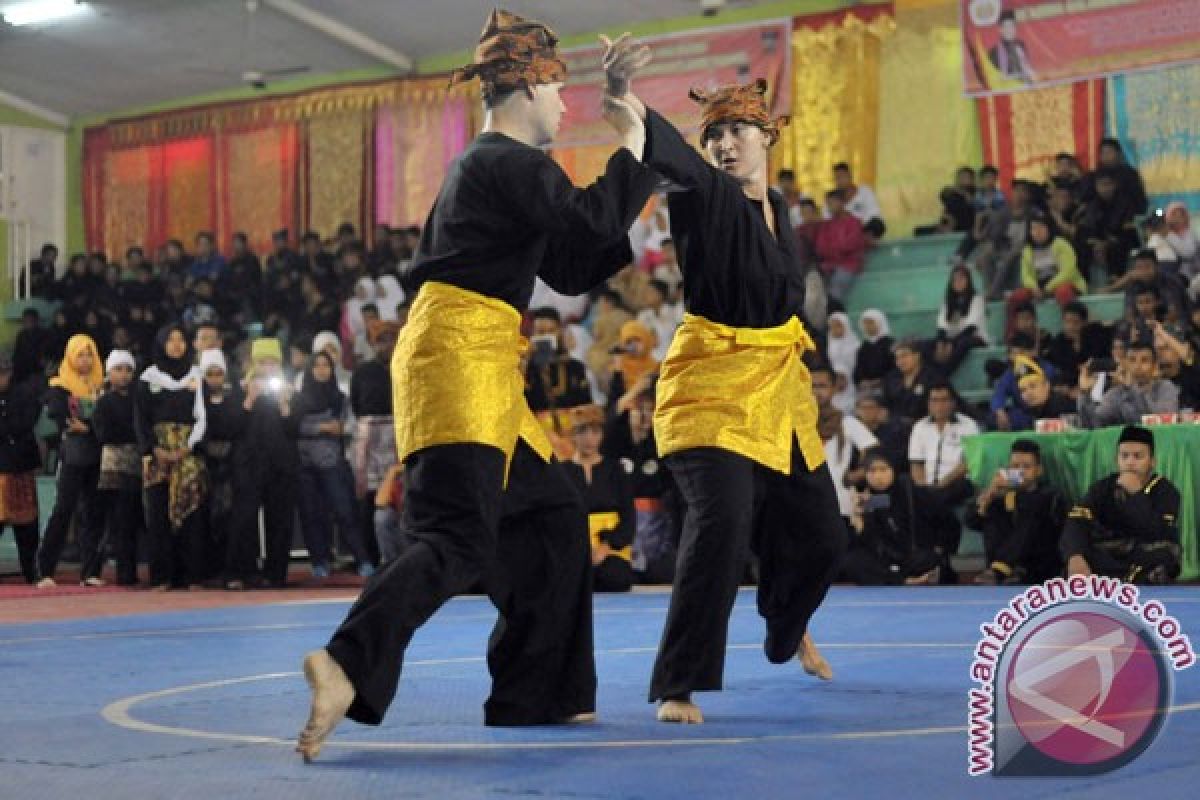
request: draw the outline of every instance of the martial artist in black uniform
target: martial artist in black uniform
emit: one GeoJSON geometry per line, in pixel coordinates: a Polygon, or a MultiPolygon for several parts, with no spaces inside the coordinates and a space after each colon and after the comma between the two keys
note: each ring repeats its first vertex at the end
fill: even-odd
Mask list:
{"type": "Polygon", "coordinates": [[[305,658],[305,674],[313,690],[312,710],[296,750],[311,760],[343,714],[360,723],[379,724],[395,693],[404,652],[415,630],[452,596],[484,578],[501,615],[488,652],[494,687],[485,707],[486,724],[525,725],[568,721],[594,711],[595,674],[591,648],[589,563],[581,503],[561,469],[551,465],[551,445],[524,400],[519,361],[524,345],[518,328],[538,275],[560,293],[579,293],[608,278],[631,260],[627,231],[651,194],[655,179],[638,165],[645,132],[627,105],[611,103],[606,114],[625,145],[610,158],[603,176],[588,189],[576,189],[561,168],[538,147],[551,141],[564,109],[557,93],[566,73],[550,29],[497,10],[486,26],[473,64],[457,73],[455,80],[481,77],[489,115],[484,131],[453,164],[423,231],[416,257],[403,276],[407,289],[418,293],[392,359],[397,453],[405,465],[404,530],[415,542],[374,576],[328,645],[305,658]]]}
{"type": "Polygon", "coordinates": [[[1070,510],[1060,546],[1069,574],[1101,574],[1120,578],[1128,582],[1159,584],[1171,583],[1180,573],[1181,549],[1178,528],[1180,493],[1168,479],[1155,473],[1153,432],[1141,427],[1126,426],[1119,439],[1117,457],[1118,471],[1094,483],[1081,501],[1070,510]]]}
{"type": "Polygon", "coordinates": [[[832,672],[807,635],[808,624],[834,577],[847,540],[816,424],[817,410],[801,354],[815,346],[799,319],[803,312],[804,276],[798,268],[786,204],[778,193],[767,188],[767,153],[777,138],[779,121],[769,117],[765,82],[690,95],[703,106],[702,139],[710,164],[666,120],[628,93],[628,79],[649,55],[623,37],[605,55],[610,93],[633,104],[646,121],[645,164],[679,186],[668,197],[671,232],[684,278],[685,319],[660,367],[654,434],[687,506],[672,599],[648,698],[660,702],[659,720],[697,724],[703,719],[692,692],[721,689],[728,624],[748,547],[759,557],[758,610],[767,621],[766,658],[777,664],[799,656],[807,671],[830,679],[832,672]]]}

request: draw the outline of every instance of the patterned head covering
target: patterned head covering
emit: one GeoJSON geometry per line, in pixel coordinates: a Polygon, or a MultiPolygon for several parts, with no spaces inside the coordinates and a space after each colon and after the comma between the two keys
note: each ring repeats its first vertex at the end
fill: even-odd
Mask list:
{"type": "Polygon", "coordinates": [[[710,92],[694,88],[689,91],[689,98],[703,107],[701,141],[706,140],[710,128],[720,123],[739,121],[757,125],[767,133],[772,145],[779,139],[779,128],[789,123],[790,119],[787,115],[771,120],[766,96],[768,87],[767,80],[759,79],[752,84],[724,86],[710,92]]]}
{"type": "Polygon", "coordinates": [[[479,77],[482,82],[485,96],[539,85],[566,81],[567,68],[557,53],[558,37],[550,28],[541,23],[523,18],[505,10],[493,9],[481,36],[472,63],[453,71],[450,81],[450,86],[479,77]]]}

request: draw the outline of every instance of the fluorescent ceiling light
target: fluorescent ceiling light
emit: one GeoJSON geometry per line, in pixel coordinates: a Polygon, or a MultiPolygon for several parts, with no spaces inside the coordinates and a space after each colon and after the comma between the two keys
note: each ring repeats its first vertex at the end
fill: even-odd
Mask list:
{"type": "Polygon", "coordinates": [[[0,9],[0,14],[9,25],[16,26],[30,25],[59,20],[79,14],[88,10],[87,3],[74,0],[30,0],[26,2],[17,3],[0,9]]]}

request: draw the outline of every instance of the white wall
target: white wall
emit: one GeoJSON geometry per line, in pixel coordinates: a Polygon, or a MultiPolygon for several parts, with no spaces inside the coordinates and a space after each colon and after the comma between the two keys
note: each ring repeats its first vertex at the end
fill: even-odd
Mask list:
{"type": "Polygon", "coordinates": [[[55,243],[60,249],[59,267],[63,268],[66,258],[67,161],[66,156],[66,136],[63,132],[14,126],[0,126],[0,216],[14,223],[27,222],[31,229],[27,259],[37,255],[43,243],[55,243]]]}

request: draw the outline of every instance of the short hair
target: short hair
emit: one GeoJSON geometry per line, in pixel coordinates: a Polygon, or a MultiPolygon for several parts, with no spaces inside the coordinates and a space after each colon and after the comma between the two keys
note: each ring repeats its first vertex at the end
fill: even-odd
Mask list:
{"type": "Polygon", "coordinates": [[[301,238],[301,242],[305,243],[309,241],[315,241],[320,244],[321,238],[317,232],[309,230],[301,238]]]}
{"type": "Polygon", "coordinates": [[[1068,303],[1062,308],[1062,315],[1074,314],[1080,317],[1086,322],[1089,318],[1089,313],[1086,305],[1076,300],[1068,303]]]}
{"type": "Polygon", "coordinates": [[[182,242],[178,239],[174,239],[167,240],[166,245],[168,248],[173,246],[181,250],[184,250],[182,242]]]}
{"type": "Polygon", "coordinates": [[[552,307],[541,307],[531,311],[531,318],[534,320],[551,320],[560,325],[562,324],[562,320],[561,315],[558,310],[552,307]]]}
{"type": "Polygon", "coordinates": [[[791,169],[784,168],[779,170],[777,174],[778,180],[795,180],[795,172],[791,169]]]}
{"type": "Polygon", "coordinates": [[[998,23],[1002,23],[1006,21],[1016,22],[1016,18],[1014,10],[1009,9],[1002,12],[998,19],[998,23]]]}
{"type": "Polygon", "coordinates": [[[1126,353],[1127,355],[1137,351],[1145,351],[1150,353],[1157,361],[1157,352],[1152,339],[1146,338],[1140,338],[1127,344],[1126,353]]]}
{"type": "Polygon", "coordinates": [[[248,237],[246,233],[241,231],[237,231],[232,236],[232,241],[240,241],[244,243],[248,243],[248,237]]]}
{"type": "Polygon", "coordinates": [[[834,172],[850,172],[851,168],[847,162],[840,162],[836,164],[832,168],[834,172]]]}
{"type": "Polygon", "coordinates": [[[1143,281],[1138,281],[1133,284],[1131,292],[1134,297],[1146,294],[1152,294],[1157,297],[1159,293],[1156,287],[1151,283],[1143,281]]]}
{"type": "Polygon", "coordinates": [[[665,298],[669,296],[670,292],[668,284],[664,281],[656,279],[653,279],[649,281],[648,285],[656,290],[665,298]]]}
{"type": "Polygon", "coordinates": [[[337,229],[336,235],[340,237],[347,234],[352,235],[356,235],[356,229],[353,223],[347,222],[342,222],[337,229]]]}
{"type": "Polygon", "coordinates": [[[1022,453],[1034,456],[1038,463],[1041,464],[1041,450],[1039,445],[1034,441],[1030,439],[1017,439],[1012,444],[1010,453],[1022,453]]]}
{"type": "Polygon", "coordinates": [[[950,393],[953,399],[958,400],[955,391],[952,385],[948,380],[939,377],[930,381],[927,386],[927,397],[931,396],[934,391],[946,391],[950,393]]]}
{"type": "Polygon", "coordinates": [[[970,173],[973,177],[976,173],[975,168],[968,166],[960,166],[956,171],[956,175],[959,175],[963,173],[970,173]]]}
{"type": "Polygon", "coordinates": [[[215,244],[215,238],[213,233],[209,231],[201,231],[196,234],[195,239],[197,241],[204,240],[211,244],[215,244]]]}
{"type": "Polygon", "coordinates": [[[1065,160],[1069,160],[1073,162],[1076,160],[1076,156],[1074,154],[1064,151],[1062,151],[1056,154],[1055,159],[1057,161],[1065,160]]]}
{"type": "Polygon", "coordinates": [[[800,200],[798,205],[801,207],[807,207],[816,210],[816,205],[815,201],[808,197],[805,197],[800,200]]]}
{"type": "Polygon", "coordinates": [[[844,202],[844,194],[841,190],[837,189],[833,189],[826,192],[826,199],[836,199],[839,201],[844,202]]]}
{"type": "Polygon", "coordinates": [[[1113,137],[1105,137],[1100,140],[1099,145],[1100,148],[1109,147],[1117,150],[1123,152],[1123,148],[1119,140],[1113,137]]]}
{"type": "Polygon", "coordinates": [[[607,287],[599,290],[595,295],[597,300],[605,299],[617,308],[624,308],[624,302],[619,293],[612,289],[607,287]]]}
{"type": "Polygon", "coordinates": [[[920,343],[918,339],[914,337],[904,337],[895,343],[892,348],[894,353],[902,349],[906,349],[918,355],[921,355],[920,343]]]}
{"type": "Polygon", "coordinates": [[[379,314],[378,306],[374,303],[364,303],[361,307],[361,313],[365,314],[369,312],[379,314]]]}
{"type": "Polygon", "coordinates": [[[1157,265],[1158,263],[1158,259],[1155,250],[1146,248],[1135,251],[1134,260],[1147,260],[1152,262],[1157,265]]]}
{"type": "Polygon", "coordinates": [[[40,313],[38,309],[33,307],[26,307],[22,312],[22,317],[31,317],[36,319],[40,319],[40,313]]]}
{"type": "Polygon", "coordinates": [[[422,228],[417,225],[410,225],[403,230],[406,235],[421,236],[422,232],[422,228]]]}
{"type": "Polygon", "coordinates": [[[999,176],[999,170],[995,166],[991,165],[984,165],[979,171],[979,176],[990,175],[997,177],[999,176]]]}
{"type": "MultiPolygon", "coordinates": [[[[669,245],[673,247],[676,245],[674,241],[671,237],[667,237],[662,239],[660,243],[660,249],[669,245]]],[[[803,204],[803,201],[800,202],[803,204]]]]}
{"type": "Polygon", "coordinates": [[[1026,301],[1016,305],[1013,310],[1013,315],[1024,313],[1033,313],[1036,317],[1036,308],[1032,302],[1026,301]]]}
{"type": "Polygon", "coordinates": [[[144,257],[144,251],[142,247],[137,245],[129,247],[126,251],[126,257],[127,259],[136,254],[140,257],[144,257]]]}
{"type": "Polygon", "coordinates": [[[43,256],[49,253],[53,253],[56,255],[58,254],[59,250],[57,246],[51,243],[45,243],[41,249],[41,253],[43,256]]]}

